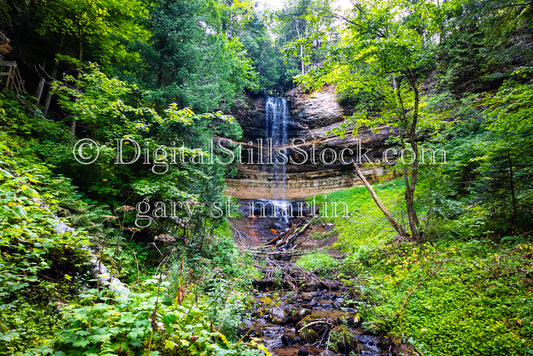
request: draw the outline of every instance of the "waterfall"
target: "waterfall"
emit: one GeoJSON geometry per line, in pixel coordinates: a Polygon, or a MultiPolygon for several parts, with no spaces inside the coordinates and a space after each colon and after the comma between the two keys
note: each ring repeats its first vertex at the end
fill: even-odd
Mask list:
{"type": "Polygon", "coordinates": [[[289,112],[287,102],[285,98],[277,97],[267,97],[265,103],[266,131],[266,139],[271,141],[269,152],[267,152],[269,159],[273,166],[272,170],[275,181],[279,182],[280,187],[277,199],[271,201],[275,210],[274,214],[282,217],[285,224],[288,223],[288,212],[290,204],[285,198],[286,170],[286,153],[284,149],[288,143],[288,134],[289,112]]]}

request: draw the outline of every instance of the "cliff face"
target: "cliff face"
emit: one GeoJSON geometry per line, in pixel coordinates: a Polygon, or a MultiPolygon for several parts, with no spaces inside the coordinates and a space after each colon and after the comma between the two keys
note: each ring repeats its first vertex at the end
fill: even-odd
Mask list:
{"type": "MultiPolygon", "coordinates": [[[[250,99],[247,105],[234,114],[244,131],[242,162],[238,167],[237,176],[226,180],[228,195],[242,199],[278,199],[284,183],[284,195],[286,199],[298,199],[348,188],[360,183],[350,162],[355,159],[358,163],[380,162],[387,147],[385,142],[391,133],[390,127],[383,127],[374,132],[362,127],[354,137],[349,131],[344,139],[334,135],[325,136],[326,132],[340,124],[345,116],[349,115],[349,108],[342,107],[338,102],[334,87],[330,86],[317,93],[305,94],[298,90],[291,91],[287,97],[290,107],[290,120],[288,124],[289,143],[283,147],[271,147],[265,137],[266,127],[264,110],[265,102],[264,98],[250,99]],[[276,171],[280,166],[275,164],[276,157],[281,162],[288,160],[285,177],[282,181],[276,171]]],[[[383,174],[383,168],[380,164],[362,168],[363,172],[370,180],[383,174]]]]}

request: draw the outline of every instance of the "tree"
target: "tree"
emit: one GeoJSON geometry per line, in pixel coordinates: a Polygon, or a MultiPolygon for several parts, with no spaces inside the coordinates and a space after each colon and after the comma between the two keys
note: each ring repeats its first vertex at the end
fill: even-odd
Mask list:
{"type": "Polygon", "coordinates": [[[441,23],[439,47],[437,52],[438,62],[438,89],[451,91],[458,96],[468,92],[478,92],[492,90],[497,90],[504,80],[510,78],[517,65],[529,65],[533,59],[531,52],[520,43],[531,35],[530,29],[533,24],[532,7],[530,1],[515,1],[503,2],[499,0],[452,0],[444,3],[440,11],[441,23]]]}
{"type": "MultiPolygon", "coordinates": [[[[62,109],[70,115],[69,119],[80,121],[80,133],[98,143],[99,157],[93,164],[83,165],[74,159],[72,151],[68,150],[59,157],[52,155],[49,159],[73,179],[75,183],[94,197],[111,205],[136,204],[146,198],[153,202],[188,202],[196,207],[190,213],[183,208],[178,210],[172,217],[187,218],[190,224],[188,228],[203,228],[206,220],[218,220],[209,215],[210,204],[217,203],[221,204],[223,200],[223,179],[226,172],[236,164],[236,160],[231,161],[228,151],[234,147],[211,146],[215,137],[225,137],[236,140],[242,137],[242,131],[235,119],[220,112],[196,115],[190,108],[180,109],[174,102],[160,113],[143,104],[142,95],[137,86],[107,76],[94,64],[90,64],[76,77],[67,75],[63,81],[56,81],[53,86],[54,92],[59,98],[58,102],[62,109]]],[[[168,212],[157,221],[159,230],[176,229],[176,224],[168,212]]]]}
{"type": "Polygon", "coordinates": [[[248,57],[238,37],[234,36],[236,18],[226,19],[224,15],[232,14],[223,3],[203,0],[184,1],[159,0],[151,10],[150,23],[146,26],[152,31],[153,36],[149,44],[143,47],[142,51],[145,67],[142,79],[143,85],[151,91],[152,99],[158,107],[163,107],[174,101],[181,107],[190,106],[196,111],[205,112],[217,109],[225,109],[232,103],[235,96],[245,87],[255,87],[255,73],[248,57]]]}
{"type": "Polygon", "coordinates": [[[478,144],[479,156],[473,159],[480,163],[476,171],[480,176],[474,187],[475,191],[482,202],[486,204],[492,218],[500,223],[498,228],[499,232],[510,232],[515,234],[519,232],[527,232],[531,227],[531,207],[533,198],[531,178],[533,163],[533,157],[530,151],[533,144],[533,85],[520,83],[525,78],[531,78],[531,70],[519,70],[514,73],[517,80],[506,82],[495,95],[486,98],[488,122],[486,126],[487,130],[486,140],[478,144]]]}
{"type": "Polygon", "coordinates": [[[258,74],[258,90],[261,92],[273,93],[281,95],[293,88],[292,75],[287,75],[290,65],[285,63],[283,54],[280,52],[278,44],[265,23],[268,14],[262,14],[254,13],[250,22],[246,24],[239,35],[239,37],[252,61],[253,68],[258,74]]]}
{"type": "MultiPolygon", "coordinates": [[[[79,67],[85,57],[98,61],[101,65],[109,68],[110,64],[121,65],[139,63],[140,59],[139,54],[128,48],[128,43],[136,41],[146,41],[150,34],[140,25],[139,18],[147,16],[147,11],[142,2],[138,0],[64,0],[54,1],[44,0],[37,5],[34,15],[38,22],[37,29],[42,36],[56,35],[61,39],[58,43],[73,40],[77,41],[77,62],[79,67]]],[[[64,48],[58,48],[59,52],[64,48]]]]}
{"type": "Polygon", "coordinates": [[[332,25],[332,17],[326,15],[331,11],[327,1],[319,0],[290,0],[286,6],[275,14],[277,24],[274,29],[281,45],[285,47],[284,50],[287,60],[298,60],[299,75],[304,75],[309,71],[317,67],[321,62],[325,54],[321,52],[321,47],[331,40],[326,29],[332,25]]]}
{"type": "MultiPolygon", "coordinates": [[[[386,2],[380,1],[370,1],[355,5],[350,17],[329,15],[343,20],[339,32],[341,41],[329,49],[329,54],[322,65],[308,75],[298,77],[299,82],[306,88],[319,88],[326,83],[337,84],[337,90],[357,95],[364,93],[372,97],[371,104],[363,101],[355,109],[355,114],[333,132],[343,135],[348,127],[354,126],[354,136],[361,125],[366,125],[372,129],[387,124],[397,128],[399,132],[397,139],[402,151],[411,153],[408,164],[401,165],[405,183],[405,201],[411,236],[415,241],[422,240],[420,223],[415,207],[414,195],[417,182],[419,166],[419,135],[422,130],[437,125],[435,119],[423,112],[424,101],[421,96],[420,87],[427,68],[431,65],[439,27],[438,14],[439,7],[430,1],[417,1],[391,0],[386,2]],[[376,102],[380,108],[376,109],[376,102]]],[[[407,237],[405,232],[397,228],[398,224],[393,224],[401,237],[407,237]]]]}

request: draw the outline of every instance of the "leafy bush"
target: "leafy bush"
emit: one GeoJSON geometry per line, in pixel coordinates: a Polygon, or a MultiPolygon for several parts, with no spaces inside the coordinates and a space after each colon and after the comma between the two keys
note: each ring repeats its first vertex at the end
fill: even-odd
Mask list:
{"type": "Polygon", "coordinates": [[[252,351],[250,347],[261,347],[255,344],[233,343],[229,342],[225,335],[215,328],[209,312],[219,307],[214,301],[191,292],[182,300],[174,302],[168,305],[157,302],[166,292],[169,283],[164,282],[158,286],[158,278],[145,281],[145,286],[152,286],[148,292],[129,295],[125,301],[117,301],[105,291],[90,290],[82,295],[78,305],[71,305],[66,310],[64,328],[57,335],[54,346],[56,356],[101,354],[112,355],[124,353],[131,355],[246,355],[259,355],[259,351],[252,351]]]}
{"type": "Polygon", "coordinates": [[[8,136],[4,133],[0,133],[1,141],[7,144],[0,144],[0,267],[2,271],[0,278],[0,337],[3,341],[0,345],[0,353],[5,352],[16,353],[37,345],[40,339],[48,339],[57,326],[56,320],[58,315],[55,305],[68,297],[69,292],[74,286],[73,276],[80,275],[78,281],[82,281],[81,271],[87,261],[88,253],[86,249],[88,239],[86,234],[69,231],[58,231],[55,226],[67,224],[51,213],[59,208],[58,202],[46,186],[54,180],[49,168],[32,155],[22,155],[19,150],[23,151],[24,143],[15,136],[8,136]],[[49,323],[49,328],[38,328],[37,326],[43,316],[41,312],[45,314],[43,321],[49,323]]]}
{"type": "Polygon", "coordinates": [[[298,265],[308,270],[316,273],[322,276],[326,277],[330,275],[335,272],[340,263],[337,259],[326,253],[320,252],[314,252],[301,256],[296,263],[298,265]]]}

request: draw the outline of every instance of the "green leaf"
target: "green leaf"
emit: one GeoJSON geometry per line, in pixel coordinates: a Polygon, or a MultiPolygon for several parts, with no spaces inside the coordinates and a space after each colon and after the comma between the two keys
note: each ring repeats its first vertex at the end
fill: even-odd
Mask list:
{"type": "Polygon", "coordinates": [[[174,342],[170,340],[166,340],[165,343],[165,349],[169,349],[172,350],[177,346],[174,342]]]}
{"type": "Polygon", "coordinates": [[[23,206],[19,205],[17,205],[13,210],[16,216],[21,217],[27,217],[26,211],[23,206]]]}

